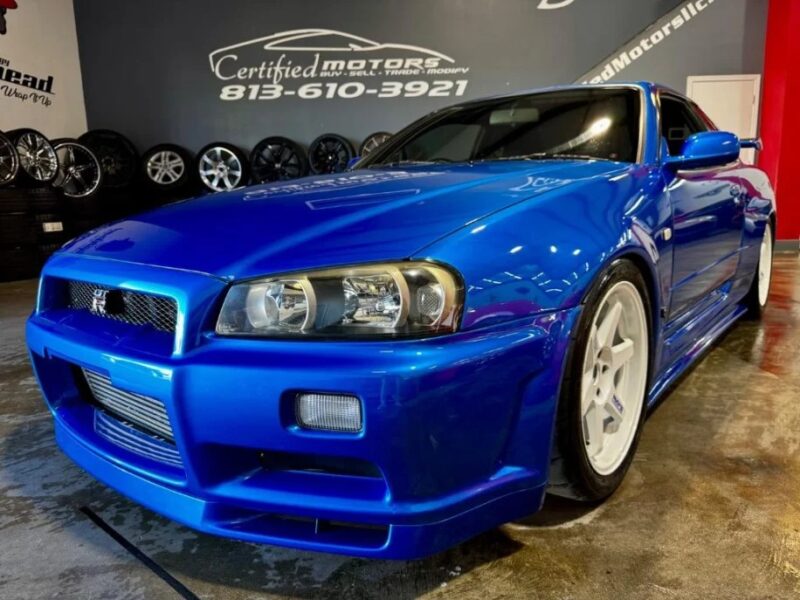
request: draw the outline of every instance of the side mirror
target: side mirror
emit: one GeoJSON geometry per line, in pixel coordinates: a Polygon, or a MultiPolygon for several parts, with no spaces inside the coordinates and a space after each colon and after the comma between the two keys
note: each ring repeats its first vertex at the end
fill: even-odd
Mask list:
{"type": "Polygon", "coordinates": [[[355,156],[348,161],[346,168],[346,170],[350,170],[361,160],[361,156],[355,156]]]}
{"type": "Polygon", "coordinates": [[[665,164],[676,169],[694,169],[720,166],[734,162],[739,158],[741,150],[741,144],[738,137],[734,133],[718,131],[709,131],[694,134],[687,138],[683,146],[681,156],[668,157],[665,164]]]}

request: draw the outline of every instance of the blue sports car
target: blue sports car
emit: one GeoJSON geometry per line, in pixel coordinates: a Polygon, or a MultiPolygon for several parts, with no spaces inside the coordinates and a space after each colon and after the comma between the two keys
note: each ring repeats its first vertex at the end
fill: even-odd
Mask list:
{"type": "Polygon", "coordinates": [[[648,409],[706,348],[742,315],[760,316],[767,302],[776,216],[772,189],[764,173],[740,161],[740,149],[759,144],[719,130],[694,103],[674,91],[649,83],[554,88],[467,102],[429,114],[400,132],[345,173],[234,190],[178,203],[103,227],[70,242],[47,263],[26,335],[32,363],[54,420],[58,444],[83,469],[142,505],[196,529],[237,539],[376,558],[413,558],[428,555],[539,509],[546,492],[594,502],[615,492],[631,463],[648,409]]]}

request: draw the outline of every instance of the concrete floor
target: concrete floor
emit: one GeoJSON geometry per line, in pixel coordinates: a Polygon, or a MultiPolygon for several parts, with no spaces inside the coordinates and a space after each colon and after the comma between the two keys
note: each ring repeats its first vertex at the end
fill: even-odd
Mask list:
{"type": "Polygon", "coordinates": [[[603,506],[586,508],[554,501],[528,521],[507,525],[431,559],[411,563],[370,561],[233,542],[199,534],[155,515],[92,480],[56,450],[50,422],[32,376],[24,349],[23,324],[35,294],[35,282],[0,284],[0,598],[178,598],[177,594],[78,510],[87,505],[201,598],[347,597],[352,598],[392,597],[527,598],[786,598],[800,594],[800,258],[786,254],[778,257],[770,306],[763,323],[740,322],[677,387],[650,417],[634,464],[621,490],[603,506]]]}

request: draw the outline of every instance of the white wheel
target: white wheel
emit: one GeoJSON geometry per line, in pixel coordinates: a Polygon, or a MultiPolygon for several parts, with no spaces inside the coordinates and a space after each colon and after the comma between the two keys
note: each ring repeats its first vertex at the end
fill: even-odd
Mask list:
{"type": "Polygon", "coordinates": [[[769,294],[771,280],[773,249],[773,242],[771,228],[769,222],[766,226],[760,249],[760,254],[757,277],[758,277],[758,302],[761,307],[766,306],[769,294]]]}
{"type": "Polygon", "coordinates": [[[639,427],[647,381],[649,335],[644,303],[636,286],[628,281],[619,281],[606,292],[593,318],[584,356],[581,380],[581,412],[586,456],[593,470],[602,476],[614,473],[626,459],[639,427]]]}

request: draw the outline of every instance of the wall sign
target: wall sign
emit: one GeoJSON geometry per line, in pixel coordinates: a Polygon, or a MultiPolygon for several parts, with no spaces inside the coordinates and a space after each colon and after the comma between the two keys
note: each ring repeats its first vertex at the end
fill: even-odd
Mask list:
{"type": "Polygon", "coordinates": [[[461,97],[467,91],[469,67],[461,65],[452,57],[430,48],[393,42],[385,43],[330,29],[299,29],[281,32],[218,49],[209,54],[210,71],[221,82],[219,98],[224,101],[270,101],[288,97],[306,100],[415,97],[461,97]]]}
{"type": "Polygon", "coordinates": [[[8,59],[0,57],[0,95],[24,102],[28,102],[46,107],[50,107],[52,103],[54,75],[40,76],[14,69],[8,59]]]}
{"type": "Polygon", "coordinates": [[[0,0],[0,35],[5,35],[7,31],[7,23],[5,18],[7,10],[12,9],[16,9],[17,5],[15,0],[0,0]]]}

